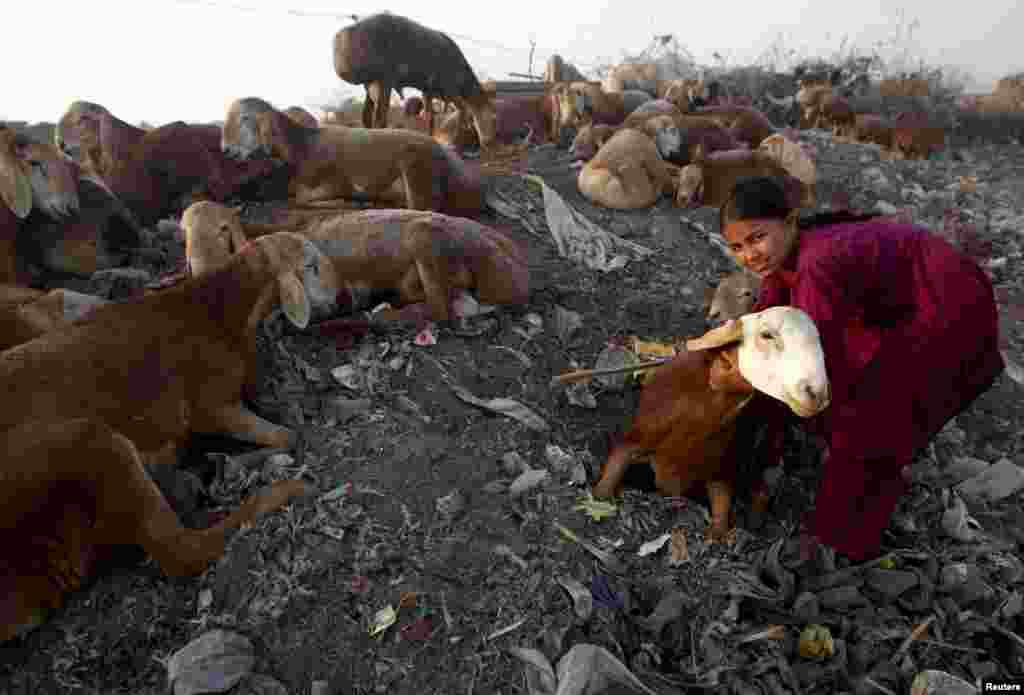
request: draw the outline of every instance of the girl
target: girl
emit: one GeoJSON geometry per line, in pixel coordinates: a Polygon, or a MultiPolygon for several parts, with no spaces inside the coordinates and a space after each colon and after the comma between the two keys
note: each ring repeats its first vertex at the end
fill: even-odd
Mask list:
{"type": "MultiPolygon", "coordinates": [[[[865,561],[879,554],[881,536],[906,485],[900,471],[936,432],[992,385],[1004,366],[998,347],[998,319],[992,286],[981,268],[942,239],[916,226],[848,214],[820,215],[806,223],[798,222],[797,212],[787,207],[784,189],[772,178],[752,177],[739,181],[720,211],[721,231],[737,261],[763,279],[756,311],[779,305],[792,305],[805,311],[815,322],[820,334],[832,391],[832,405],[812,423],[828,442],[821,482],[804,547],[805,556],[822,542],[855,561],[865,561]]],[[[771,441],[779,443],[785,410],[771,407],[771,441]]]]}

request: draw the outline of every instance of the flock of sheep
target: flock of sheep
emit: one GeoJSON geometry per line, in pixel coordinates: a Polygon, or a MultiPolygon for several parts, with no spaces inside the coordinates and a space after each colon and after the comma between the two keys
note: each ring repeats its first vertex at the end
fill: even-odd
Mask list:
{"type": "MultiPolygon", "coordinates": [[[[307,492],[305,483],[289,480],[248,499],[238,511],[206,531],[184,528],[143,465],[170,465],[190,433],[224,434],[264,447],[289,448],[296,433],[259,417],[243,404],[243,394],[255,376],[257,328],[278,308],[297,329],[339,313],[371,308],[386,296],[396,308],[375,317],[441,321],[458,318],[461,294],[470,291],[485,305],[522,305],[530,299],[526,254],[512,239],[472,219],[483,210],[480,173],[460,156],[459,148],[475,143],[485,150],[515,140],[524,122],[533,136],[561,141],[565,131],[577,130],[572,150],[586,162],[579,174],[579,192],[599,204],[621,209],[649,206],[666,192],[682,205],[717,205],[736,178],[758,172],[787,177],[800,204],[813,205],[814,163],[755,109],[720,99],[714,86],[694,80],[660,81],[653,66],[621,65],[602,84],[584,81],[558,58],[552,62],[545,96],[501,98],[479,80],[448,36],[392,14],[369,17],[337,33],[334,62],[340,78],[367,86],[362,128],[323,124],[301,109],[279,110],[257,97],[233,102],[222,127],[175,122],[149,131],[131,126],[97,104],[76,100],[58,122],[54,144],[33,142],[0,124],[0,385],[6,396],[1,412],[0,529],[8,548],[0,568],[0,642],[39,625],[81,583],[104,548],[130,543],[142,546],[169,576],[199,574],[225,550],[225,533],[307,492]],[[33,289],[32,267],[86,275],[137,259],[141,231],[180,209],[189,278],[170,287],[149,287],[120,302],[66,290],[33,289]],[[228,200],[260,200],[267,181],[284,181],[288,208],[268,222],[248,224],[228,200]],[[417,87],[425,97],[406,112],[428,128],[387,128],[391,89],[417,87]],[[455,104],[434,129],[434,99],[455,104]]],[[[806,417],[828,405],[828,384],[817,333],[805,314],[785,307],[748,315],[755,290],[737,277],[722,285],[726,295],[711,298],[715,318],[739,318],[691,342],[673,368],[678,417],[713,411],[705,406],[708,378],[749,382],[806,417]],[[761,350],[758,342],[775,339],[788,346],[784,353],[761,350]]],[[[718,476],[730,466],[711,466],[705,474],[683,464],[678,452],[720,463],[731,454],[724,438],[711,443],[696,425],[668,445],[679,466],[658,486],[677,493],[698,480],[721,492],[727,517],[731,482],[718,476]]],[[[829,85],[807,80],[798,96],[808,121],[850,128],[829,85]]],[[[925,125],[897,122],[890,144],[919,155],[935,142],[925,125]]],[[[750,398],[750,390],[718,403],[712,416],[729,423],[750,398]]],[[[600,490],[614,492],[626,463],[612,462],[600,490]]],[[[853,134],[882,132],[876,122],[855,121],[853,134]]],[[[714,537],[724,534],[720,493],[715,508],[714,537]]]]}

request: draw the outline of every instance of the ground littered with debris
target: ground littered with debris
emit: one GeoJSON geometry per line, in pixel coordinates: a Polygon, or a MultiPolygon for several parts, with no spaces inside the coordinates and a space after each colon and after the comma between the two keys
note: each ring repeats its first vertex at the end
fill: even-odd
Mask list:
{"type": "MultiPolygon", "coordinates": [[[[943,430],[912,467],[914,485],[886,533],[884,559],[860,566],[819,569],[812,578],[798,560],[796,525],[815,497],[819,448],[793,431],[769,513],[757,521],[740,509],[736,545],[704,546],[708,512],[697,500],[663,498],[628,490],[621,505],[592,504],[586,496],[612,435],[626,430],[640,394],[638,385],[552,387],[552,376],[593,365],[606,346],[632,338],[666,341],[704,333],[700,302],[704,288],[734,267],[723,252],[714,209],[681,211],[665,200],[654,209],[622,213],[595,208],[580,197],[564,150],[540,146],[489,180],[490,223],[530,249],[532,298],[528,307],[481,314],[450,330],[399,329],[359,335],[296,333],[277,318],[264,329],[258,412],[303,434],[297,451],[267,455],[224,442],[199,444],[186,464],[197,474],[161,482],[189,523],[204,523],[195,506],[226,508],[269,481],[302,476],[316,484],[318,494],[233,536],[226,556],[200,579],[170,580],[133,554],[71,599],[65,610],[22,640],[0,647],[0,691],[7,693],[150,693],[177,692],[290,693],[534,694],[727,692],[732,693],[907,693],[916,676],[923,692],[938,692],[942,671],[965,682],[946,692],[973,692],[983,678],[1024,678],[1023,564],[1019,558],[1024,516],[1016,490],[1024,485],[1022,378],[1024,151],[1020,146],[953,147],[942,159],[925,162],[889,161],[873,146],[840,143],[818,130],[799,134],[818,159],[820,201],[907,215],[952,239],[986,266],[997,289],[1008,369],[985,395],[943,430]],[[515,171],[539,175],[549,189],[515,171]]],[[[183,253],[174,229],[148,236],[154,268],[173,269],[183,253]]]]}

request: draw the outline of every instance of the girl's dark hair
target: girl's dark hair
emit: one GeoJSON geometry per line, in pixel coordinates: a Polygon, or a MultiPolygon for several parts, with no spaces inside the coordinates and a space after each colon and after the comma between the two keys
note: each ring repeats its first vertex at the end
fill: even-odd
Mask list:
{"type": "MultiPolygon", "coordinates": [[[[784,219],[790,215],[793,209],[787,202],[787,194],[782,182],[777,177],[758,176],[741,178],[735,185],[729,197],[720,209],[720,229],[724,229],[727,223],[739,220],[760,219],[784,219]]],[[[821,226],[843,223],[864,221],[879,216],[875,214],[858,214],[845,210],[816,213],[798,218],[797,226],[800,230],[821,226]]]]}

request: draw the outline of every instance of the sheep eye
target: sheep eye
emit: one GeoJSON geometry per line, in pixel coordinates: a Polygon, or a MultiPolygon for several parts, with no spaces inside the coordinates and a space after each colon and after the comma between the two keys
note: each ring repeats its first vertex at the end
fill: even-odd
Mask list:
{"type": "Polygon", "coordinates": [[[760,337],[765,340],[774,340],[775,336],[769,331],[765,330],[760,333],[760,337]]]}

